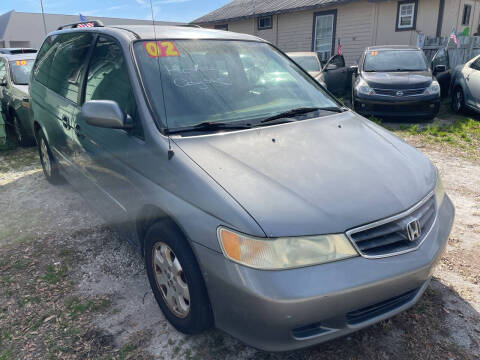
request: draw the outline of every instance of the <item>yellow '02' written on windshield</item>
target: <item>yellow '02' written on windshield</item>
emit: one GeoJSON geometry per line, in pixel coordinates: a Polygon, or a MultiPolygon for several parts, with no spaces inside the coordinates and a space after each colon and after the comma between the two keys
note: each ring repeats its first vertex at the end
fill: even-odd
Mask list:
{"type": "Polygon", "coordinates": [[[180,56],[178,49],[172,41],[151,41],[147,42],[144,42],[144,46],[146,51],[150,58],[167,57],[173,57],[180,56]]]}

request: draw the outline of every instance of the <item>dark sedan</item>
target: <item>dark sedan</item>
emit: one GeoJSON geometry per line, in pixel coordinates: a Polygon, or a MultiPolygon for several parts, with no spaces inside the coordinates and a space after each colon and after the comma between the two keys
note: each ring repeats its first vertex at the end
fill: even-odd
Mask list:
{"type": "Polygon", "coordinates": [[[415,117],[434,118],[438,112],[440,104],[440,86],[435,77],[435,73],[440,73],[446,70],[445,65],[437,65],[432,73],[422,50],[416,47],[408,46],[374,46],[366,49],[360,60],[358,67],[353,69],[355,74],[352,86],[352,103],[356,112],[365,116],[392,117],[415,117]]]}

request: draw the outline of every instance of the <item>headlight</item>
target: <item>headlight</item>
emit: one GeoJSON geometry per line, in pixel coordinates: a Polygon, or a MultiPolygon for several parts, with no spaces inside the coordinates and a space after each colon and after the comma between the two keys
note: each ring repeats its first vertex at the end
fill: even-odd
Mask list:
{"type": "Polygon", "coordinates": [[[375,91],[371,88],[365,80],[362,79],[361,78],[356,86],[356,89],[357,93],[367,95],[375,95],[375,91]]]}
{"type": "Polygon", "coordinates": [[[437,209],[440,208],[445,196],[445,191],[439,174],[437,169],[437,177],[435,189],[435,193],[436,199],[437,209]]]}
{"type": "Polygon", "coordinates": [[[220,227],[217,232],[220,245],[225,256],[233,261],[253,268],[273,270],[274,269],[283,269],[299,267],[324,263],[357,256],[358,254],[348,239],[342,234],[301,237],[270,238],[259,238],[245,235],[222,227],[220,227]]]}
{"type": "Polygon", "coordinates": [[[431,95],[440,94],[440,86],[438,82],[439,81],[433,80],[429,87],[425,90],[424,94],[427,95],[431,95]]]}

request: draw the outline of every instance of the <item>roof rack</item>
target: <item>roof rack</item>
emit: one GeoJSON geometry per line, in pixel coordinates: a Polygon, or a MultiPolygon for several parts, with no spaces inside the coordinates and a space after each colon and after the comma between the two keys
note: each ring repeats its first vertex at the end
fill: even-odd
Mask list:
{"type": "Polygon", "coordinates": [[[80,22],[64,25],[63,25],[57,28],[57,30],[62,30],[66,28],[71,28],[69,29],[78,28],[97,27],[104,27],[104,25],[102,21],[98,20],[92,20],[88,21],[80,22]]]}

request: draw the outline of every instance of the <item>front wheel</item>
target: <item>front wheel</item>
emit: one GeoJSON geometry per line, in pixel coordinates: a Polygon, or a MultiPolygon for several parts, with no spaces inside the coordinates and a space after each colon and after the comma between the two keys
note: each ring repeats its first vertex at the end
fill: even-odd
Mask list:
{"type": "Polygon", "coordinates": [[[151,226],[146,235],[145,242],[145,258],[147,273],[151,287],[158,304],[168,321],[179,331],[186,334],[195,334],[205,331],[213,325],[213,318],[207,293],[203,278],[195,257],[187,241],[176,228],[167,221],[160,221],[151,226]]]}
{"type": "Polygon", "coordinates": [[[464,98],[463,90],[459,87],[457,87],[454,91],[452,95],[452,110],[456,113],[461,113],[463,110],[465,105],[464,98]]]}

